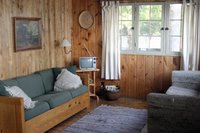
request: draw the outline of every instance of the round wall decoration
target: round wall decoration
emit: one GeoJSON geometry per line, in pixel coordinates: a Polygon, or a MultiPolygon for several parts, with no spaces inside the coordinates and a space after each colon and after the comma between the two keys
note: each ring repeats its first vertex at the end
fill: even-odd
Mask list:
{"type": "Polygon", "coordinates": [[[85,11],[81,12],[81,13],[79,17],[79,23],[82,28],[87,29],[91,27],[93,25],[94,21],[93,15],[88,11],[85,11]]]}

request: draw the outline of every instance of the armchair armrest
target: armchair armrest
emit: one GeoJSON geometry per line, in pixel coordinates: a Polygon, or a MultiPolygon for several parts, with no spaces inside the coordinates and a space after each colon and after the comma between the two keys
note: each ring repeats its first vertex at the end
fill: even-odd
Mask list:
{"type": "Polygon", "coordinates": [[[0,132],[2,133],[6,133],[10,132],[15,133],[24,133],[25,131],[24,126],[25,122],[24,115],[24,109],[23,100],[22,98],[12,97],[4,96],[0,96],[0,132]]]}
{"type": "Polygon", "coordinates": [[[191,89],[200,90],[200,71],[173,71],[172,74],[172,85],[174,86],[186,88],[191,89]]]}
{"type": "Polygon", "coordinates": [[[148,104],[148,133],[182,133],[195,132],[199,132],[200,130],[200,111],[199,113],[200,107],[200,97],[183,96],[171,95],[161,94],[155,93],[151,93],[147,96],[148,104]]]}

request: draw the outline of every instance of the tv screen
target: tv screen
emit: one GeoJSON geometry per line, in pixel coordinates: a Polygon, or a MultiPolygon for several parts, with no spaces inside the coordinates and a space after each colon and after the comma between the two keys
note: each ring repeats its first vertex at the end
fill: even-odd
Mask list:
{"type": "Polygon", "coordinates": [[[96,69],[96,57],[80,57],[80,59],[79,63],[80,69],[96,69]]]}

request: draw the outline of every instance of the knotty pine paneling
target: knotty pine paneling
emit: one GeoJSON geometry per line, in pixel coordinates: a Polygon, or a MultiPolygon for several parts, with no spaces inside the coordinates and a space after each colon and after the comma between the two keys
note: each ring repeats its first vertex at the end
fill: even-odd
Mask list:
{"type": "MultiPolygon", "coordinates": [[[[115,84],[120,86],[122,95],[128,97],[145,98],[149,92],[163,92],[170,86],[171,82],[171,72],[175,69],[179,69],[180,63],[180,57],[174,56],[176,57],[170,56],[163,56],[141,55],[131,55],[121,54],[121,80],[113,81],[106,81],[101,79],[101,72],[97,72],[96,79],[97,77],[97,84],[99,87],[102,80],[107,84],[115,84]]],[[[95,0],[75,0],[72,2],[73,8],[73,30],[72,34],[73,40],[73,60],[74,64],[79,65],[79,57],[84,56],[88,56],[88,54],[83,47],[84,43],[92,55],[98,57],[98,68],[101,68],[102,40],[101,32],[102,28],[101,17],[101,7],[100,3],[95,0]],[[89,10],[94,17],[94,23],[92,27],[86,30],[80,27],[78,22],[78,18],[80,13],[85,10],[89,10]]],[[[144,1],[147,2],[148,0],[144,1]]]]}
{"type": "Polygon", "coordinates": [[[121,75],[122,75],[121,79],[118,84],[120,85],[122,94],[123,96],[141,98],[145,98],[148,93],[153,92],[165,92],[167,88],[171,85],[171,76],[172,70],[174,70],[179,69],[180,65],[180,57],[176,56],[163,56],[143,55],[128,55],[125,54],[121,55],[121,75]]]}
{"type": "Polygon", "coordinates": [[[91,56],[96,56],[98,59],[97,65],[99,69],[101,65],[101,54],[102,50],[101,31],[101,10],[100,3],[95,0],[76,0],[72,2],[73,8],[73,30],[72,34],[73,40],[73,58],[74,64],[79,65],[79,57],[82,56],[89,56],[89,55],[84,48],[84,44],[87,47],[91,54],[91,56]],[[94,24],[89,29],[85,29],[81,28],[78,22],[78,19],[81,12],[83,11],[86,10],[90,11],[94,18],[94,24]]]}
{"type": "Polygon", "coordinates": [[[29,74],[39,70],[59,66],[59,67],[69,65],[71,62],[71,54],[65,55],[63,49],[59,47],[60,44],[64,38],[71,40],[72,16],[72,0],[0,0],[0,79],[6,79],[29,74]],[[37,17],[41,18],[42,26],[41,24],[42,30],[41,28],[42,34],[42,49],[19,52],[14,52],[13,48],[14,48],[13,30],[12,19],[14,17],[37,17]]]}

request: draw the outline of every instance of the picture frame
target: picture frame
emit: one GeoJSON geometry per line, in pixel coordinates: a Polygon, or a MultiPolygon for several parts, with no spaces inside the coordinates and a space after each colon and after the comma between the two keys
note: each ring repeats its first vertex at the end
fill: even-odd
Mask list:
{"type": "Polygon", "coordinates": [[[14,50],[15,52],[29,50],[36,49],[40,49],[42,48],[41,39],[41,18],[32,18],[18,17],[14,17],[13,25],[14,31],[14,50]]]}

